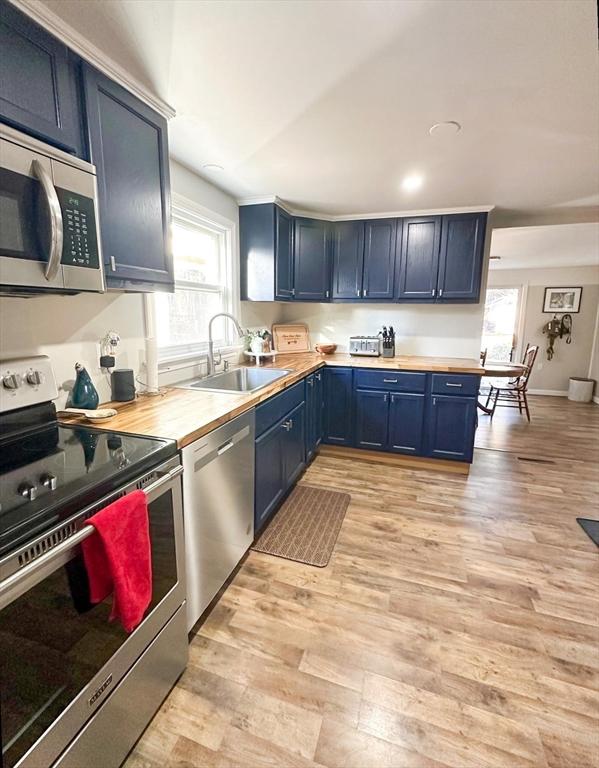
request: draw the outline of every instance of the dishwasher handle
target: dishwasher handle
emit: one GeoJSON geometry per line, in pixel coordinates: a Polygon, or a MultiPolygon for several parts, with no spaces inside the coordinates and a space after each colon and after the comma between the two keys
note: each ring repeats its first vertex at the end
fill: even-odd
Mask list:
{"type": "Polygon", "coordinates": [[[247,425],[236,432],[230,437],[220,444],[215,439],[209,440],[198,447],[194,452],[194,472],[198,471],[208,464],[224,454],[244,439],[251,439],[251,433],[250,426],[247,425]]]}

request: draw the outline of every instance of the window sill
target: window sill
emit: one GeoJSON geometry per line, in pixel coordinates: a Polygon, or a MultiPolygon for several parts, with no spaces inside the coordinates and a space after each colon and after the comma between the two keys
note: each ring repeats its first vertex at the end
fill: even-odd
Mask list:
{"type": "MultiPolygon", "coordinates": [[[[159,374],[207,362],[208,352],[207,351],[201,351],[182,353],[173,353],[167,356],[159,358],[158,365],[159,374]]],[[[240,353],[243,348],[242,344],[234,346],[229,345],[215,348],[215,353],[219,353],[224,357],[240,353]]]]}

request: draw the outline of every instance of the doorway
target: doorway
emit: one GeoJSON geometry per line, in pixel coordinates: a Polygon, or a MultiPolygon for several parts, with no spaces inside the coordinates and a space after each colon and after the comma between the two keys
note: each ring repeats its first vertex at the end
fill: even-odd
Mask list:
{"type": "Polygon", "coordinates": [[[482,350],[487,350],[487,361],[515,361],[518,343],[518,332],[521,298],[521,287],[506,287],[504,288],[488,288],[485,301],[483,328],[481,343],[482,350]]]}

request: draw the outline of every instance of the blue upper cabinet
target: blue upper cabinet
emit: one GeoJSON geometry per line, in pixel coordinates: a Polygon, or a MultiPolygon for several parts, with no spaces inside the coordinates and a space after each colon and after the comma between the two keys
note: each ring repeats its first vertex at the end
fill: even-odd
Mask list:
{"type": "MultiPolygon", "coordinates": [[[[394,296],[395,286],[396,245],[397,237],[398,219],[378,219],[365,222],[364,247],[364,257],[362,298],[368,300],[392,300],[394,296]]],[[[401,230],[401,221],[399,225],[401,230]]]]}
{"type": "Polygon", "coordinates": [[[126,90],[90,66],[84,65],[83,70],[91,160],[97,165],[99,200],[99,212],[107,283],[109,287],[137,291],[174,289],[173,263],[168,244],[168,231],[170,219],[170,197],[167,126],[163,118],[126,90]]]}
{"type": "Polygon", "coordinates": [[[284,300],[292,298],[294,294],[294,262],[293,239],[293,219],[289,214],[279,207],[275,205],[275,298],[284,300]]]}
{"type": "Polygon", "coordinates": [[[1,53],[0,76],[0,119],[6,123],[81,157],[86,157],[84,146],[79,81],[79,65],[77,60],[63,44],[8,3],[2,0],[0,4],[0,47],[1,53]]]}
{"type": "Polygon", "coordinates": [[[468,214],[443,216],[439,263],[438,296],[440,301],[454,302],[479,301],[487,214],[483,213],[468,213],[468,214]]]}
{"type": "MultiPolygon", "coordinates": [[[[253,301],[275,301],[275,259],[277,239],[278,209],[274,204],[258,204],[239,207],[240,231],[240,263],[241,299],[253,301]]],[[[292,269],[287,272],[292,275],[292,269]]],[[[291,287],[288,294],[291,296],[291,287]]],[[[280,279],[283,281],[283,274],[280,279]]]]}
{"type": "Polygon", "coordinates": [[[328,228],[326,222],[314,219],[299,217],[294,220],[293,252],[294,256],[294,283],[293,298],[302,301],[327,301],[330,296],[330,276],[328,228]]]}
{"type": "Polygon", "coordinates": [[[364,252],[364,221],[345,221],[335,223],[332,228],[331,246],[332,254],[332,299],[359,300],[362,294],[362,283],[364,252]]]}
{"type": "Polygon", "coordinates": [[[439,254],[441,231],[441,216],[404,219],[401,237],[401,255],[399,261],[398,299],[405,301],[435,301],[437,297],[437,289],[439,254]]]}

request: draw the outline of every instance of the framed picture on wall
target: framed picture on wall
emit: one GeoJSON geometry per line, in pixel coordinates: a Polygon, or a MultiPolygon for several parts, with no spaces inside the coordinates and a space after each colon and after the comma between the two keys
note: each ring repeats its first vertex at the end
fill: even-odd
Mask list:
{"type": "Polygon", "coordinates": [[[543,313],[578,313],[580,309],[582,291],[582,287],[545,287],[543,313]]]}

